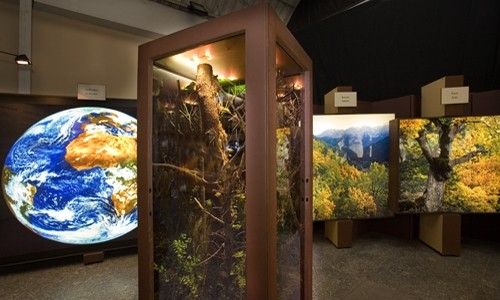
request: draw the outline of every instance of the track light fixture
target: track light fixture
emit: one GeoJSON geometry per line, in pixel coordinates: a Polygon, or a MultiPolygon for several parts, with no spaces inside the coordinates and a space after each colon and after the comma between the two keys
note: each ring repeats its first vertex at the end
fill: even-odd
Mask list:
{"type": "Polygon", "coordinates": [[[21,54],[19,55],[3,51],[0,51],[0,53],[1,53],[13,56],[15,57],[15,62],[19,65],[31,65],[31,61],[30,60],[25,54],[21,54]]]}

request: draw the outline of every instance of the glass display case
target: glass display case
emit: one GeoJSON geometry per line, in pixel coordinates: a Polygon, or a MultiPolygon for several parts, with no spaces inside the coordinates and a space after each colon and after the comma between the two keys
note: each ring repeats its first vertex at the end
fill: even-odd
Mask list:
{"type": "Polygon", "coordinates": [[[311,167],[311,100],[311,61],[268,4],[255,6],[196,26],[142,45],[139,49],[138,121],[139,292],[141,298],[264,299],[312,298],[312,254],[311,167]]]}

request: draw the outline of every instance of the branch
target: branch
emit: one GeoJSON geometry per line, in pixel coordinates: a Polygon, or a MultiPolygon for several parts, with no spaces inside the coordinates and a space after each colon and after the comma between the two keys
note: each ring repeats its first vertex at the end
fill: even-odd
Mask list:
{"type": "Polygon", "coordinates": [[[430,164],[431,164],[434,158],[429,147],[427,139],[426,140],[424,133],[424,129],[420,130],[418,134],[419,134],[418,138],[416,139],[425,157],[429,163],[430,164]]]}
{"type": "Polygon", "coordinates": [[[153,163],[154,168],[155,167],[164,167],[172,169],[186,176],[191,178],[194,181],[199,184],[208,185],[217,185],[217,183],[215,182],[209,182],[205,179],[200,176],[199,177],[199,172],[189,169],[181,167],[166,163],[153,163]]]}
{"type": "Polygon", "coordinates": [[[485,150],[481,149],[479,150],[473,151],[469,153],[451,161],[450,164],[453,168],[453,166],[467,162],[477,156],[481,154],[485,154],[488,152],[485,150]]]}
{"type": "Polygon", "coordinates": [[[224,242],[216,251],[204,260],[199,263],[198,265],[201,265],[207,262],[218,254],[222,249],[223,247],[224,249],[224,242]]]}
{"type": "Polygon", "coordinates": [[[433,125],[434,123],[434,125],[440,134],[442,131],[443,125],[444,125],[442,121],[440,120],[442,119],[437,118],[433,118],[430,120],[433,125]]]}
{"type": "Polygon", "coordinates": [[[463,132],[465,130],[466,124],[466,123],[462,121],[456,121],[455,123],[451,125],[450,130],[450,139],[453,140],[456,135],[463,132]]]}
{"type": "Polygon", "coordinates": [[[198,200],[197,198],[193,198],[202,211],[208,215],[216,221],[222,224],[225,224],[225,222],[219,218],[210,213],[198,200]]]}

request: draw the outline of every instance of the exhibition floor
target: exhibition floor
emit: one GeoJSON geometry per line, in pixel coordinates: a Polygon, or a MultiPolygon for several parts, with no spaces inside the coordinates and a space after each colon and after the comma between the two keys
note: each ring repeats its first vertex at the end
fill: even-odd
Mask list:
{"type": "Polygon", "coordinates": [[[65,300],[69,299],[116,300],[138,299],[137,262],[137,254],[108,257],[104,262],[85,266],[81,263],[75,263],[50,267],[4,275],[0,275],[0,299],[5,300],[18,299],[27,300],[36,299],[65,300]]]}
{"type": "MultiPolygon", "coordinates": [[[[482,299],[500,299],[500,244],[474,240],[462,242],[462,255],[458,257],[443,257],[417,240],[409,241],[398,239],[383,235],[366,235],[354,240],[352,249],[337,249],[327,240],[320,235],[316,235],[314,241],[314,272],[313,276],[314,299],[482,299]]],[[[80,263],[76,263],[15,273],[0,275],[1,299],[137,299],[137,255],[124,255],[108,258],[102,263],[84,266],[80,263]]]]}
{"type": "Polygon", "coordinates": [[[403,240],[384,235],[373,235],[363,236],[354,240],[352,248],[344,249],[338,249],[331,243],[320,235],[314,236],[313,259],[314,264],[313,275],[313,299],[458,299],[500,299],[500,244],[474,240],[462,242],[462,252],[460,257],[444,257],[417,240],[403,240]]]}

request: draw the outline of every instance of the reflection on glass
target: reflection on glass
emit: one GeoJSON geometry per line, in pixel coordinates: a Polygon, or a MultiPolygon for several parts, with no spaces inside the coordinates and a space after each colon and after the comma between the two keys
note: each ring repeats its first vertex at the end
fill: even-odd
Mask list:
{"type": "Polygon", "coordinates": [[[155,62],[154,79],[153,167],[154,257],[156,280],[156,297],[173,299],[240,299],[245,297],[245,172],[245,116],[244,45],[244,36],[237,36],[187,51],[155,62]]]}
{"type": "Polygon", "coordinates": [[[276,95],[278,111],[277,142],[277,198],[278,262],[277,278],[278,288],[278,298],[283,299],[299,299],[301,291],[301,239],[302,223],[300,218],[301,176],[301,148],[303,141],[301,122],[303,102],[302,87],[302,77],[299,73],[300,69],[282,49],[278,46],[277,57],[277,78],[276,95]]]}

